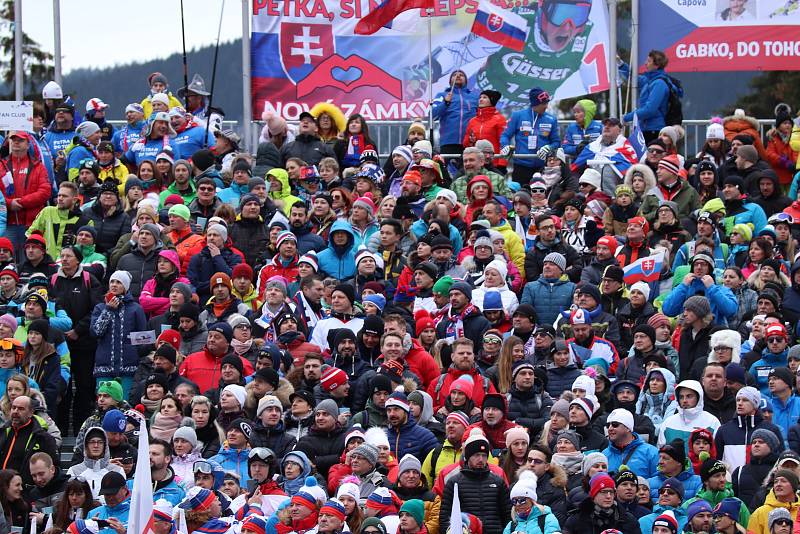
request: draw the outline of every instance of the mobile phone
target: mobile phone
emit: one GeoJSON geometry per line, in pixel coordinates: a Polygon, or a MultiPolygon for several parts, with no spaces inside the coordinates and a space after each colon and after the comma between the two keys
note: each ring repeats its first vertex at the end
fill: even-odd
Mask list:
{"type": "Polygon", "coordinates": [[[258,487],[258,482],[252,479],[251,479],[247,481],[247,490],[249,495],[252,495],[257,487],[258,487]]]}
{"type": "Polygon", "coordinates": [[[115,297],[116,299],[116,295],[113,293],[111,292],[107,292],[105,296],[105,301],[108,305],[115,297]]]}
{"type": "Polygon", "coordinates": [[[95,521],[96,521],[99,528],[106,528],[110,527],[110,524],[107,520],[103,519],[97,519],[96,517],[95,521]]]}

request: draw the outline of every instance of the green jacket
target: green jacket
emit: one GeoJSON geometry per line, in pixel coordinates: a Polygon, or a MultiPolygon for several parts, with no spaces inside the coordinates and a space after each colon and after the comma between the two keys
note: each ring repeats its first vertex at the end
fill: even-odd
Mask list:
{"type": "Polygon", "coordinates": [[[175,182],[174,182],[159,194],[159,208],[163,209],[164,207],[165,201],[168,196],[174,194],[181,196],[184,202],[184,205],[188,206],[192,201],[196,199],[197,195],[196,186],[193,179],[189,179],[189,193],[187,194],[182,193],[178,190],[175,182]]]}
{"type": "Polygon", "coordinates": [[[88,224],[92,224],[87,216],[77,206],[71,211],[59,209],[54,206],[46,206],[38,214],[31,225],[26,232],[26,236],[30,236],[32,232],[37,231],[43,235],[47,243],[47,253],[54,259],[60,257],[60,251],[64,234],[69,232],[73,235],[77,235],[77,231],[80,227],[88,224]]]}
{"type": "Polygon", "coordinates": [[[512,194],[507,185],[506,178],[492,171],[483,168],[472,175],[463,175],[455,179],[452,183],[450,188],[456,193],[459,202],[465,205],[469,202],[466,195],[468,183],[474,176],[481,175],[487,176],[491,182],[494,195],[498,195],[510,198],[512,194]]]}
{"type": "MultiPolygon", "coordinates": [[[[706,488],[699,491],[695,497],[684,502],[682,508],[688,510],[690,504],[698,500],[705,500],[711,505],[712,509],[724,499],[730,497],[735,497],[731,482],[726,482],[724,490],[718,491],[711,491],[706,488]]],[[[749,523],[750,513],[746,505],[742,502],[740,507],[738,523],[745,526],[749,523]]]]}
{"type": "MultiPolygon", "coordinates": [[[[688,218],[691,213],[701,207],[699,196],[696,190],[686,182],[681,180],[681,188],[671,200],[677,204],[678,208],[678,218],[683,219],[688,218]]],[[[648,193],[644,198],[639,213],[646,218],[652,226],[657,217],[657,212],[659,205],[664,198],[660,188],[658,186],[650,191],[656,191],[658,194],[648,193]]]]}

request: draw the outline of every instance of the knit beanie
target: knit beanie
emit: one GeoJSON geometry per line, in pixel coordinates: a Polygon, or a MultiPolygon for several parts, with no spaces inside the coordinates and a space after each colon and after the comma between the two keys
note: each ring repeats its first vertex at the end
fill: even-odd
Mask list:
{"type": "Polygon", "coordinates": [[[608,459],[603,453],[599,452],[593,452],[585,454],[582,463],[582,471],[584,476],[588,476],[589,472],[592,467],[598,463],[608,463],[608,459]]]}
{"type": "Polygon", "coordinates": [[[765,428],[759,428],[754,431],[750,439],[750,445],[756,439],[760,439],[766,443],[770,447],[770,452],[775,453],[781,449],[782,445],[778,437],[774,432],[765,428]]]}
{"type": "Polygon", "coordinates": [[[705,296],[695,295],[688,298],[684,303],[684,310],[692,312],[699,318],[703,318],[711,313],[711,308],[708,300],[705,296]]]}
{"type": "Polygon", "coordinates": [[[602,490],[607,489],[617,489],[614,480],[605,472],[599,472],[592,477],[589,484],[590,488],[590,497],[593,498],[602,490]]]}

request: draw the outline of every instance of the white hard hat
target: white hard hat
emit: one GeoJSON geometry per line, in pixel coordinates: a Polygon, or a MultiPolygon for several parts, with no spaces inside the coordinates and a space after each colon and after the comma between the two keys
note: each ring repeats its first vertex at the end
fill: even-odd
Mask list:
{"type": "Polygon", "coordinates": [[[63,91],[61,86],[54,81],[49,81],[44,87],[42,91],[42,95],[43,99],[63,99],[63,91]]]}

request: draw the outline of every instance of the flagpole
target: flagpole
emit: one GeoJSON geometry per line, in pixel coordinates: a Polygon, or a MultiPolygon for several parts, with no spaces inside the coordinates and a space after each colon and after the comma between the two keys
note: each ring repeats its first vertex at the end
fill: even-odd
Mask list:
{"type": "Polygon", "coordinates": [[[432,105],[433,97],[433,75],[432,66],[433,62],[432,55],[432,20],[433,10],[429,8],[426,9],[427,19],[428,45],[428,85],[429,99],[428,116],[430,136],[430,140],[433,145],[434,134],[432,105]]]}

